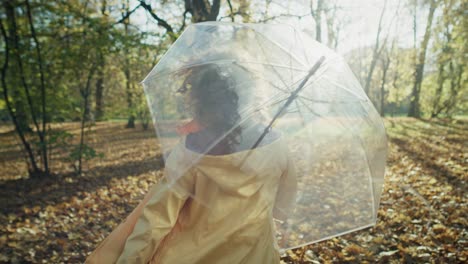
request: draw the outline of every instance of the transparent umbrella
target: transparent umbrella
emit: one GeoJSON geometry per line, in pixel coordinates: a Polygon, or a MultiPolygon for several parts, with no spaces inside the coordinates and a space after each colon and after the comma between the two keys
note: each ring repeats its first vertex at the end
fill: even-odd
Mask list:
{"type": "MultiPolygon", "coordinates": [[[[161,147],[166,159],[170,159],[172,148],[183,143],[186,150],[186,160],[177,164],[177,170],[170,170],[171,188],[177,188],[177,179],[208,157],[240,153],[239,158],[231,160],[234,166],[256,176],[254,168],[274,163],[274,153],[263,154],[263,159],[253,151],[270,144],[278,138],[285,144],[284,152],[295,174],[294,179],[279,180],[279,188],[276,195],[291,198],[285,203],[278,203],[266,198],[263,203],[270,204],[276,218],[272,223],[280,249],[288,249],[298,247],[375,225],[383,181],[387,149],[385,131],[381,118],[342,57],[293,27],[282,25],[242,24],[209,22],[190,25],[172,46],[144,80],[143,84],[161,147]],[[198,131],[207,131],[202,136],[198,131]],[[255,165],[251,161],[255,155],[255,165]],[[222,84],[228,88],[221,89],[222,84]]],[[[202,191],[189,191],[191,199],[209,210],[215,202],[206,197],[210,190],[206,188],[202,191]]],[[[256,192],[267,194],[275,191],[276,187],[268,186],[258,179],[256,192]]]]}

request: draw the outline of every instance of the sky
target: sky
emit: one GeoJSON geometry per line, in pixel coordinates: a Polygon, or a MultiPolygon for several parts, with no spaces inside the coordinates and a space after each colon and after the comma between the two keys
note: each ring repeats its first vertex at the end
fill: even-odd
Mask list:
{"type": "MultiPolygon", "coordinates": [[[[337,14],[337,16],[343,24],[339,38],[337,49],[339,53],[344,54],[359,47],[374,46],[379,20],[385,1],[386,0],[337,0],[337,5],[341,7],[337,14]]],[[[398,45],[401,47],[411,47],[413,44],[413,20],[411,12],[405,5],[408,0],[387,0],[387,6],[383,18],[383,29],[381,35],[381,40],[388,35],[390,40],[397,36],[398,38],[398,45]]],[[[270,21],[269,23],[277,23],[279,22],[291,24],[302,29],[311,34],[315,34],[315,25],[310,13],[310,0],[272,0],[268,9],[270,15],[279,14],[289,14],[302,16],[300,19],[283,17],[279,20],[270,21]]],[[[177,1],[170,1],[164,8],[158,7],[158,1],[146,1],[152,4],[153,8],[158,15],[172,24],[180,24],[182,12],[181,6],[173,3],[177,1]]],[[[164,30],[157,26],[154,20],[142,8],[132,16],[132,22],[138,25],[139,30],[164,33],[164,30]]],[[[265,6],[266,0],[251,0],[251,9],[257,11],[251,16],[257,19],[261,19],[264,15],[265,6]]],[[[426,17],[424,10],[418,10],[417,37],[418,44],[424,32],[426,17]]],[[[219,17],[225,16],[227,11],[227,5],[223,0],[221,13],[219,17]]],[[[132,0],[130,5],[135,6],[139,3],[135,0],[132,0]]],[[[229,21],[229,18],[224,18],[223,21],[229,21]]],[[[322,33],[326,36],[326,31],[322,33]]],[[[325,1],[329,3],[334,1],[325,1]]]]}

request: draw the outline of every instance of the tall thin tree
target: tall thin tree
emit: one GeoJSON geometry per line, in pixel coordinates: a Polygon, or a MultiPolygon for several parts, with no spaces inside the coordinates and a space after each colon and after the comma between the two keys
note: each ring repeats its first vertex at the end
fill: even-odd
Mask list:
{"type": "Polygon", "coordinates": [[[438,5],[438,0],[431,0],[429,10],[426,27],[422,43],[419,52],[417,62],[415,66],[414,73],[414,77],[415,75],[413,86],[410,97],[410,104],[408,114],[409,117],[414,117],[418,118],[421,116],[420,107],[420,94],[424,71],[426,56],[427,49],[432,30],[432,23],[434,16],[435,11],[438,5]]]}

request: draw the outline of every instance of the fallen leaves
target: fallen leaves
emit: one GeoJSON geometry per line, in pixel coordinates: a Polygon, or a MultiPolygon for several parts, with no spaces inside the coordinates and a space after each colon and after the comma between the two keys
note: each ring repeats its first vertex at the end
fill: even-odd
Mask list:
{"type": "MultiPolygon", "coordinates": [[[[441,120],[434,122],[404,118],[387,120],[387,131],[389,135],[390,147],[385,184],[378,213],[378,221],[374,227],[290,251],[282,259],[282,263],[465,263],[468,259],[468,220],[466,189],[468,153],[466,149],[468,122],[462,119],[454,123],[441,120]]],[[[75,177],[66,172],[41,181],[31,180],[4,181],[0,185],[0,202],[2,206],[0,214],[0,262],[23,263],[81,263],[92,250],[130,213],[146,192],[161,176],[161,162],[153,132],[124,129],[122,124],[98,123],[92,136],[97,150],[105,153],[105,158],[89,163],[87,175],[75,177]]],[[[18,169],[7,164],[19,164],[21,156],[4,158],[3,147],[0,151],[1,176],[9,180],[17,177],[18,169]],[[11,170],[11,176],[5,175],[11,170]]],[[[301,233],[315,232],[316,227],[302,224],[299,228],[301,233]]],[[[321,210],[325,212],[339,205],[330,200],[321,210]]],[[[328,169],[340,170],[331,163],[323,164],[328,169]]],[[[13,139],[0,136],[0,141],[13,139]]],[[[9,156],[13,147],[8,147],[9,156]]]]}
{"type": "Polygon", "coordinates": [[[334,239],[318,243],[293,251],[295,256],[301,256],[302,252],[312,251],[314,256],[311,261],[305,257],[298,259],[289,255],[283,258],[284,263],[312,263],[317,260],[321,263],[426,263],[465,263],[467,259],[467,216],[466,181],[468,177],[466,163],[468,156],[461,142],[468,142],[467,120],[461,120],[454,124],[442,121],[435,123],[415,119],[401,118],[387,120],[386,126],[390,142],[390,150],[387,167],[384,190],[382,195],[377,224],[372,228],[356,232],[334,239]]]}

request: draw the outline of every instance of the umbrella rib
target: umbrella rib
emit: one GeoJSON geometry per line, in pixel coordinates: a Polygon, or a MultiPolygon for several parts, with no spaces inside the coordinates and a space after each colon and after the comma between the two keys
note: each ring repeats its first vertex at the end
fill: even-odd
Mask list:
{"type": "Polygon", "coordinates": [[[174,73],[195,67],[204,65],[209,64],[223,63],[228,64],[226,63],[231,63],[239,65],[242,63],[251,64],[258,64],[268,66],[272,66],[274,67],[290,69],[304,72],[308,72],[305,70],[300,68],[292,67],[286,65],[271,63],[266,63],[250,61],[246,61],[226,60],[215,60],[213,61],[200,63],[190,64],[174,70],[170,70],[162,71],[156,73],[155,72],[153,76],[148,76],[140,83],[144,83],[157,77],[164,74],[174,74],[174,73]]]}
{"type": "MultiPolygon", "coordinates": [[[[256,77],[267,82],[272,86],[281,91],[285,93],[290,93],[290,91],[284,89],[279,87],[280,86],[275,85],[272,81],[265,79],[267,78],[262,77],[260,73],[256,76],[256,77]]],[[[251,68],[250,70],[241,65],[238,65],[239,67],[247,72],[253,71],[252,70],[251,68]]],[[[297,81],[291,85],[293,85],[299,82],[300,80],[297,81]]],[[[272,66],[274,66],[273,64],[272,66]]]]}
{"type": "Polygon", "coordinates": [[[305,51],[306,50],[304,46],[304,42],[305,42],[302,37],[302,34],[298,34],[297,30],[295,30],[295,35],[301,40],[298,42],[302,44],[302,50],[304,54],[304,56],[308,64],[310,64],[309,58],[308,57],[305,51]]]}
{"type": "MultiPolygon", "coordinates": [[[[298,93],[302,90],[307,82],[317,71],[323,63],[325,61],[325,57],[323,55],[314,65],[309,71],[308,75],[302,81],[298,87],[291,94],[288,98],[286,102],[278,111],[272,119],[261,135],[255,143],[250,149],[255,149],[260,143],[266,135],[270,130],[273,124],[276,120],[288,106],[292,103],[294,99],[298,99],[297,98],[298,93]]],[[[241,163],[242,165],[248,157],[249,157],[252,152],[250,150],[249,152],[243,159],[241,163]]]]}
{"type": "Polygon", "coordinates": [[[255,64],[259,64],[268,66],[272,66],[274,67],[290,69],[305,72],[307,72],[308,71],[300,68],[299,68],[286,65],[279,64],[273,63],[266,63],[250,61],[235,61],[236,64],[240,63],[255,64]]]}
{"type": "Polygon", "coordinates": [[[357,94],[353,91],[349,89],[338,83],[337,83],[325,76],[323,78],[325,79],[331,83],[344,90],[352,94],[358,98],[359,100],[363,101],[367,101],[366,99],[362,99],[360,95],[357,94]]]}
{"type": "MultiPolygon", "coordinates": [[[[284,51],[284,52],[288,54],[292,57],[300,64],[305,67],[307,67],[307,65],[306,65],[299,60],[296,56],[292,54],[288,51],[284,47],[261,32],[250,26],[248,26],[250,29],[257,33],[256,35],[260,35],[264,38],[272,43],[280,49],[284,51]]],[[[294,29],[295,34],[298,31],[294,29]]],[[[223,23],[227,23],[225,22],[220,22],[223,23]]],[[[217,23],[219,23],[218,21],[217,23]]],[[[227,24],[229,24],[228,22],[227,24]]]]}
{"type": "MultiPolygon", "coordinates": [[[[266,54],[264,46],[262,45],[257,36],[258,35],[255,35],[255,39],[256,39],[258,44],[261,48],[262,51],[265,56],[266,57],[267,57],[266,54]]],[[[286,83],[278,72],[276,68],[274,67],[273,66],[273,70],[279,78],[283,84],[287,87],[287,84],[286,83]]]]}
{"type": "Polygon", "coordinates": [[[313,114],[319,117],[321,116],[309,107],[311,106],[308,106],[305,102],[301,100],[302,97],[298,98],[297,98],[300,103],[305,107],[313,114]]]}
{"type": "Polygon", "coordinates": [[[292,54],[281,45],[275,41],[271,39],[265,35],[263,33],[256,30],[252,28],[252,29],[264,38],[274,44],[279,48],[292,57],[300,64],[305,67],[308,67],[302,63],[296,56],[292,54]]]}
{"type": "MultiPolygon", "coordinates": [[[[269,99],[271,100],[267,100],[257,107],[253,106],[244,110],[241,114],[243,115],[250,111],[250,110],[254,109],[254,110],[250,112],[247,116],[248,117],[252,114],[258,112],[266,106],[269,102],[273,101],[274,98],[269,99]]],[[[287,98],[283,98],[276,101],[275,101],[269,105],[270,107],[282,102],[286,100],[287,100],[287,98]]],[[[246,119],[248,119],[247,117],[246,119]]]]}
{"type": "MultiPolygon", "coordinates": [[[[288,90],[280,87],[276,85],[271,81],[266,79],[267,78],[259,77],[261,79],[267,82],[272,86],[278,90],[285,93],[289,94],[292,92],[288,90]]],[[[293,85],[298,82],[298,81],[293,84],[291,85],[293,85]]]]}
{"type": "Polygon", "coordinates": [[[330,101],[322,100],[318,100],[309,98],[302,96],[297,96],[301,99],[305,99],[304,100],[316,103],[330,103],[330,101]]]}
{"type": "Polygon", "coordinates": [[[333,101],[319,100],[308,98],[300,95],[297,97],[299,97],[305,100],[316,103],[332,103],[330,102],[337,103],[359,103],[362,101],[342,101],[344,100],[337,101],[333,101]]]}
{"type": "MultiPolygon", "coordinates": [[[[259,75],[257,77],[262,80],[267,81],[270,85],[283,92],[286,93],[290,94],[291,92],[291,91],[283,89],[276,85],[271,81],[266,79],[259,75]]],[[[291,84],[292,85],[294,85],[298,83],[304,79],[298,79],[298,80],[291,84]]],[[[241,65],[238,66],[246,71],[248,71],[250,70],[246,68],[241,65]]],[[[280,67],[283,65],[280,65],[268,64],[275,67],[280,67]]],[[[296,70],[305,71],[300,69],[289,67],[288,68],[296,70]]],[[[285,84],[287,88],[289,86],[285,84]]],[[[288,66],[284,66],[282,67],[286,67],[288,66]]]]}
{"type": "MultiPolygon", "coordinates": [[[[246,110],[242,113],[240,114],[245,115],[245,118],[241,121],[240,121],[230,128],[229,130],[225,131],[224,135],[226,135],[232,132],[235,128],[239,126],[250,118],[254,113],[258,112],[269,102],[273,100],[275,98],[270,98],[272,99],[268,100],[258,107],[258,108],[251,112],[246,114],[246,112],[247,112],[253,108],[253,107],[246,110]]],[[[212,148],[221,141],[224,136],[221,136],[210,145],[209,145],[208,149],[212,148]]],[[[287,98],[283,98],[276,101],[269,105],[270,106],[275,105],[284,101],[288,99],[287,98]]]]}
{"type": "Polygon", "coordinates": [[[251,149],[252,149],[256,148],[263,139],[265,136],[269,131],[272,125],[276,120],[282,113],[282,111],[286,109],[292,102],[293,100],[297,98],[298,93],[303,89],[306,83],[310,78],[320,67],[324,61],[326,57],[321,57],[314,65],[309,72],[305,79],[303,79],[301,83],[297,89],[289,96],[286,102],[283,106],[276,114],[273,118],[270,123],[265,129],[263,133],[251,149]]]}
{"type": "MultiPolygon", "coordinates": [[[[291,91],[285,90],[280,88],[276,85],[271,82],[272,81],[267,80],[270,84],[279,90],[291,94],[291,91]]],[[[297,80],[293,83],[290,85],[289,86],[296,86],[294,85],[298,84],[302,81],[307,77],[307,75],[303,78],[301,78],[297,80]]],[[[306,87],[309,85],[304,86],[306,87]]],[[[286,86],[288,87],[288,85],[286,86]]]]}

